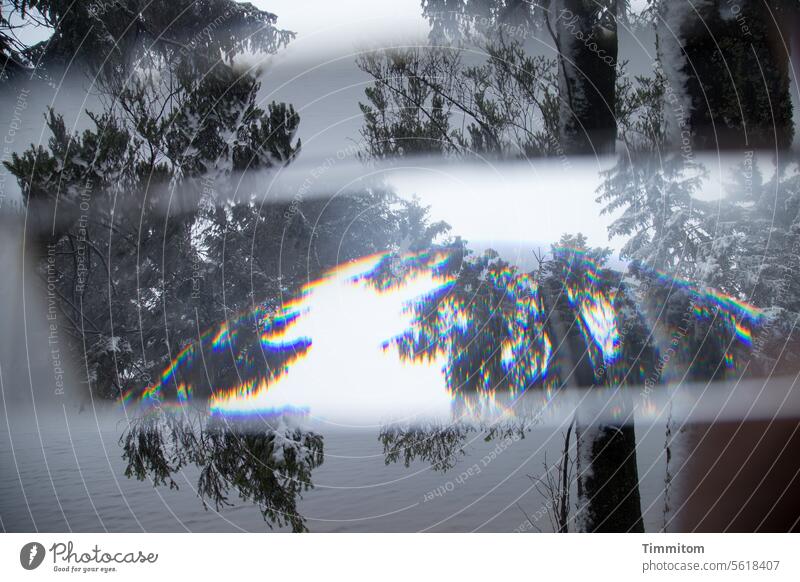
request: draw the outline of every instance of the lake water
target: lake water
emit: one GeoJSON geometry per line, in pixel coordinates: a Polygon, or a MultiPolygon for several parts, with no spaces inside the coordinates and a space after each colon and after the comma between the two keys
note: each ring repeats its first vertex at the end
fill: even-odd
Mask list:
{"type": "MultiPolygon", "coordinates": [[[[177,479],[178,491],[126,478],[118,439],[126,421],[114,413],[105,410],[95,417],[90,411],[42,412],[37,421],[25,411],[3,409],[0,431],[0,517],[5,531],[269,531],[255,505],[232,498],[234,506],[218,512],[211,508],[205,511],[194,490],[197,480],[196,471],[183,471],[177,479]]],[[[298,506],[312,532],[409,531],[513,531],[527,524],[521,508],[546,532],[551,528],[541,510],[545,501],[527,475],[542,475],[545,453],[549,460],[557,459],[563,442],[560,431],[542,427],[504,448],[488,464],[480,461],[499,444],[473,435],[466,454],[453,469],[441,474],[424,463],[386,465],[375,430],[335,430],[325,433],[325,463],[313,472],[314,489],[306,493],[298,506]],[[459,476],[477,462],[482,471],[459,480],[459,476]],[[431,495],[438,488],[443,494],[431,495]]],[[[663,503],[660,498],[664,480],[663,426],[637,426],[639,471],[646,528],[651,531],[661,528],[663,503]]]]}

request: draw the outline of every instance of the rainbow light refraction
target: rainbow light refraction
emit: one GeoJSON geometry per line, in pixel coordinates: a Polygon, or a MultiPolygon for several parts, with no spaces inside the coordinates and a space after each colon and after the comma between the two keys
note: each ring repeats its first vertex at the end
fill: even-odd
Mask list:
{"type": "Polygon", "coordinates": [[[686,291],[694,300],[693,313],[697,319],[709,319],[717,316],[722,318],[724,323],[734,334],[737,340],[749,347],[752,343],[752,329],[763,319],[763,313],[757,308],[744,301],[725,294],[716,289],[708,287],[699,287],[684,279],[656,271],[651,272],[664,287],[677,288],[686,291]]]}
{"type": "Polygon", "coordinates": [[[419,303],[415,306],[416,313],[407,331],[387,342],[386,347],[396,346],[402,358],[412,361],[441,360],[446,381],[456,406],[470,417],[480,412],[513,414],[509,406],[501,405],[495,394],[500,391],[514,398],[536,384],[546,384],[552,357],[552,342],[545,326],[544,309],[536,281],[529,274],[519,273],[507,264],[490,268],[478,289],[462,288],[427,304],[419,303]]]}
{"type": "MultiPolygon", "coordinates": [[[[580,286],[566,285],[569,301],[579,311],[579,324],[588,344],[596,346],[606,364],[613,363],[619,356],[619,333],[615,320],[614,301],[617,289],[610,288],[603,292],[599,274],[601,270],[594,259],[583,249],[561,248],[561,252],[567,253],[572,259],[571,268],[583,275],[580,286]]],[[[700,286],[688,280],[656,270],[646,268],[640,265],[640,269],[657,280],[662,290],[675,289],[686,293],[692,299],[692,313],[697,320],[707,320],[719,316],[723,323],[732,333],[734,338],[746,346],[752,345],[752,329],[763,317],[762,311],[746,302],[706,286],[700,286]]],[[[727,367],[732,367],[733,355],[726,353],[724,360],[727,367]]]]}
{"type": "Polygon", "coordinates": [[[588,346],[593,349],[588,350],[596,370],[600,365],[609,366],[616,362],[620,354],[620,338],[614,301],[616,293],[616,289],[603,290],[598,266],[594,260],[584,254],[572,251],[572,257],[580,258],[580,265],[570,264],[570,268],[578,273],[579,283],[575,284],[571,281],[565,283],[567,297],[571,306],[577,311],[579,328],[588,346]]]}
{"type": "MultiPolygon", "coordinates": [[[[361,408],[379,416],[387,410],[408,412],[429,405],[474,415],[487,413],[513,414],[513,400],[536,386],[549,399],[559,383],[552,328],[548,324],[545,298],[535,277],[498,260],[479,272],[455,261],[449,250],[402,254],[381,252],[339,265],[302,286],[294,297],[274,308],[262,303],[203,332],[195,341],[183,345],[151,384],[123,395],[122,402],[126,407],[135,401],[144,408],[187,405],[200,394],[211,394],[203,403],[215,415],[343,414],[361,408]],[[215,375],[214,357],[229,359],[231,369],[215,375]]],[[[620,361],[621,343],[617,309],[618,289],[611,288],[605,270],[583,251],[570,249],[569,273],[562,285],[596,370],[620,361]]],[[[692,287],[689,283],[658,273],[657,278],[665,288],[677,285],[691,295],[694,318],[720,317],[736,340],[749,347],[754,326],[762,316],[755,307],[713,289],[692,287]]],[[[734,352],[725,351],[724,366],[734,367],[734,352]]]]}
{"type": "MultiPolygon", "coordinates": [[[[270,311],[261,305],[248,312],[237,315],[204,332],[197,341],[185,345],[165,368],[159,379],[141,391],[139,401],[143,407],[168,405],[165,394],[174,392],[179,405],[185,405],[197,390],[192,382],[202,381],[203,374],[198,370],[210,355],[230,353],[235,356],[240,380],[232,385],[213,385],[207,403],[211,413],[229,415],[309,413],[315,401],[320,409],[333,398],[355,408],[370,397],[362,393],[361,401],[342,396],[340,388],[329,389],[327,399],[317,391],[283,387],[290,384],[288,374],[306,379],[301,370],[306,360],[321,373],[306,385],[328,381],[342,384],[352,394],[356,391],[345,376],[368,365],[371,357],[387,360],[383,344],[409,327],[414,303],[446,291],[455,279],[444,272],[447,254],[423,252],[398,256],[387,253],[379,253],[346,263],[326,272],[320,277],[303,285],[295,298],[270,311]],[[256,339],[258,350],[242,344],[252,337],[256,339]],[[351,335],[342,332],[349,328],[351,335]]],[[[442,380],[439,399],[450,399],[442,380]]],[[[123,405],[133,401],[133,391],[122,397],[123,405]]]]}
{"type": "MultiPolygon", "coordinates": [[[[328,272],[323,277],[304,286],[299,297],[278,310],[276,318],[285,323],[274,333],[269,322],[261,339],[262,348],[274,351],[302,352],[302,357],[288,359],[283,374],[273,382],[268,378],[246,382],[231,389],[215,391],[209,402],[212,413],[249,414],[277,408],[295,407],[297,402],[307,402],[315,414],[344,416],[349,408],[356,414],[356,409],[380,411],[383,404],[387,410],[393,406],[385,388],[387,380],[371,370],[392,370],[382,362],[386,357],[381,347],[386,338],[401,332],[409,326],[411,304],[448,290],[454,279],[442,272],[445,257],[438,254],[419,253],[390,259],[386,254],[371,256],[328,272]]],[[[438,389],[440,399],[448,396],[442,381],[438,389]]],[[[437,400],[436,387],[431,392],[431,400],[437,400]]],[[[420,407],[426,403],[422,397],[417,401],[420,407]]]]}

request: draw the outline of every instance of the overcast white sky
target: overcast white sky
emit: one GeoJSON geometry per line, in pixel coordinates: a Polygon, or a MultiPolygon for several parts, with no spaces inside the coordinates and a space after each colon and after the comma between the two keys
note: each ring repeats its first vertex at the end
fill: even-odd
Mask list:
{"type": "Polygon", "coordinates": [[[336,2],[313,0],[250,0],[258,8],[275,13],[278,17],[278,26],[298,32],[299,36],[306,36],[334,29],[349,29],[362,32],[366,28],[376,31],[383,29],[388,31],[406,27],[410,28],[424,24],[419,0],[340,0],[336,2]]]}

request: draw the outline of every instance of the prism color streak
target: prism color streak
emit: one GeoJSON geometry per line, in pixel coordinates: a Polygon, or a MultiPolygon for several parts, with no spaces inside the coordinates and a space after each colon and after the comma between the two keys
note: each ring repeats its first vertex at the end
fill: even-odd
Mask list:
{"type": "MultiPolygon", "coordinates": [[[[203,382],[203,375],[197,369],[207,366],[209,356],[235,354],[239,381],[233,385],[212,385],[208,402],[210,413],[231,416],[249,415],[310,414],[328,419],[349,420],[358,417],[382,417],[414,414],[432,409],[446,415],[450,405],[450,397],[440,371],[441,365],[411,366],[381,348],[386,341],[410,328],[414,303],[447,291],[454,279],[443,271],[448,255],[421,253],[400,256],[380,253],[341,265],[303,286],[297,296],[270,313],[262,306],[233,318],[202,334],[199,341],[186,345],[165,369],[158,382],[147,387],[141,394],[142,406],[163,405],[166,392],[175,392],[180,405],[188,401],[187,395],[198,390],[191,382],[203,382]],[[243,341],[254,326],[257,350],[243,341]]],[[[132,400],[129,393],[122,402],[132,400]]]]}
{"type": "Polygon", "coordinates": [[[385,255],[378,255],[344,266],[305,286],[298,299],[279,311],[279,316],[291,315],[290,322],[277,333],[266,332],[260,339],[263,350],[283,350],[301,355],[288,361],[292,371],[273,381],[263,378],[257,382],[250,381],[232,389],[216,391],[209,402],[213,413],[246,414],[295,406],[306,406],[314,416],[344,421],[366,417],[406,416],[432,409],[445,414],[450,403],[445,384],[432,367],[428,370],[404,365],[395,355],[386,353],[380,348],[385,340],[401,333],[411,325],[411,305],[428,297],[442,293],[452,284],[452,279],[440,273],[442,257],[417,255],[384,262],[385,255]],[[396,274],[386,278],[379,267],[391,267],[396,274]]]}
{"type": "MultiPolygon", "coordinates": [[[[295,298],[270,311],[262,304],[203,333],[198,340],[182,347],[156,381],[138,393],[143,407],[162,406],[174,400],[181,407],[206,392],[210,413],[224,416],[302,414],[337,422],[356,420],[406,420],[417,415],[512,415],[514,400],[536,386],[546,400],[559,385],[552,327],[538,280],[500,261],[479,267],[467,260],[456,266],[453,253],[444,250],[408,254],[378,253],[338,266],[303,286],[295,298]],[[216,380],[206,367],[214,356],[233,356],[236,381],[216,380]]],[[[619,289],[608,284],[608,273],[582,252],[569,250],[568,272],[562,286],[596,372],[621,361],[622,347],[618,310],[619,289]]],[[[692,316],[701,319],[717,315],[742,345],[750,346],[753,327],[762,316],[756,308],[711,289],[700,290],[660,274],[656,277],[665,290],[679,285],[692,297],[692,316]]],[[[729,350],[724,353],[724,368],[734,368],[734,354],[729,350]]],[[[642,362],[635,363],[640,377],[645,373],[642,362]]],[[[126,406],[133,400],[130,392],[122,400],[126,406]]]]}
{"type": "Polygon", "coordinates": [[[551,363],[552,343],[545,327],[544,309],[535,280],[529,274],[519,274],[508,266],[499,266],[489,270],[478,289],[460,288],[429,306],[421,305],[408,331],[392,340],[405,360],[420,362],[435,358],[444,360],[443,370],[449,390],[469,416],[477,409],[495,408],[495,392],[502,391],[513,397],[518,396],[537,383],[545,383],[551,363]]]}

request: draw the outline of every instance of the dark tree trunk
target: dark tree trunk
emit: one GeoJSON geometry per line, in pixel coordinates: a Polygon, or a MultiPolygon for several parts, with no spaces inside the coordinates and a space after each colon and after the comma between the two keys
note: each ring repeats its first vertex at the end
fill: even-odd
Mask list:
{"type": "Polygon", "coordinates": [[[671,31],[661,29],[659,42],[669,45],[668,51],[676,61],[667,71],[670,83],[686,93],[685,129],[684,142],[690,139],[694,149],[784,149],[790,147],[793,139],[792,107],[789,85],[789,53],[790,25],[795,9],[788,0],[743,0],[733,3],[722,0],[709,0],[692,8],[666,3],[664,10],[677,11],[671,25],[678,37],[671,31]]]}
{"type": "Polygon", "coordinates": [[[579,410],[577,427],[579,488],[579,500],[582,513],[580,517],[583,529],[588,532],[644,532],[636,455],[636,442],[633,422],[622,424],[609,423],[605,421],[592,422],[593,417],[586,418],[586,408],[579,410]]]}
{"type": "MultiPolygon", "coordinates": [[[[606,373],[598,374],[591,360],[585,341],[577,329],[577,323],[567,329],[563,315],[556,309],[551,312],[551,324],[557,337],[565,338],[554,356],[559,361],[572,363],[573,368],[561,371],[567,376],[566,384],[571,387],[593,388],[591,392],[581,397],[576,416],[578,517],[579,526],[586,532],[644,532],[643,528],[633,415],[625,422],[612,421],[610,413],[612,402],[600,395],[599,391],[605,390],[606,373]]],[[[624,420],[631,409],[630,404],[623,396],[613,399],[613,405],[621,405],[624,420]]]]}
{"type": "Polygon", "coordinates": [[[615,148],[616,134],[615,104],[616,66],[618,56],[616,16],[617,0],[563,0],[557,4],[553,17],[559,53],[559,89],[561,102],[560,127],[562,146],[567,153],[595,155],[613,153],[615,148]]]}

